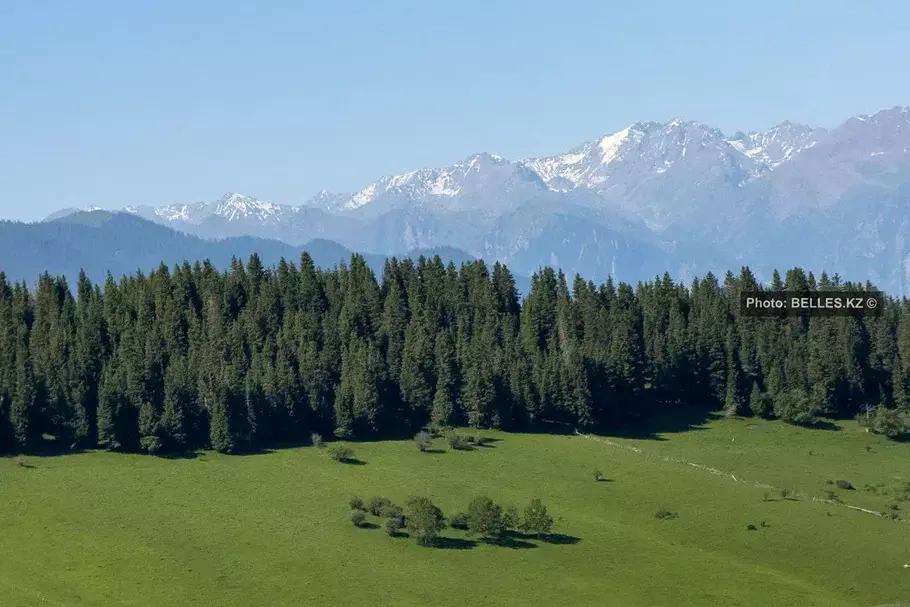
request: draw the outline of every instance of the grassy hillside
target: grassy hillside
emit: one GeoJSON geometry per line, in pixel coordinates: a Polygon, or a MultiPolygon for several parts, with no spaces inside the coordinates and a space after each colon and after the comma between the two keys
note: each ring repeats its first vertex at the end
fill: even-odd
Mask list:
{"type": "MultiPolygon", "coordinates": [[[[882,511],[896,497],[881,494],[910,479],[910,444],[889,443],[850,424],[838,430],[806,430],[764,421],[710,420],[693,430],[683,422],[643,438],[484,434],[500,439],[490,447],[461,452],[419,453],[411,442],[354,444],[361,466],[330,462],[321,450],[309,447],[241,457],[204,453],[195,458],[171,459],[94,452],[61,457],[0,459],[0,605],[401,605],[528,604],[671,605],[878,605],[910,599],[910,525],[810,499],[824,497],[827,479],[849,479],[858,490],[835,490],[844,502],[882,511]],[[348,497],[383,495],[399,503],[416,494],[430,496],[448,515],[462,509],[479,492],[521,509],[531,497],[542,497],[565,537],[559,542],[525,540],[510,548],[473,542],[461,532],[446,529],[447,548],[424,548],[407,539],[390,539],[382,529],[356,529],[348,522],[348,497]],[[792,489],[797,499],[787,499],[754,483],[792,489]],[[657,520],[655,511],[666,508],[679,514],[675,519],[657,520]],[[609,480],[596,483],[593,470],[601,469],[609,480]],[[862,490],[863,484],[883,486],[875,493],[862,490]],[[715,474],[689,462],[717,469],[715,474]]],[[[910,519],[910,502],[902,502],[901,516],[910,519]]]]}

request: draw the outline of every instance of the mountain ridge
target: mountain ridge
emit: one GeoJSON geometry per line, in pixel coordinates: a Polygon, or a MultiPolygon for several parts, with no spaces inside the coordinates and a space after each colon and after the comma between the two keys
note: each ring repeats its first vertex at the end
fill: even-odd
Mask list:
{"type": "Polygon", "coordinates": [[[677,118],[664,122],[639,122],[550,156],[514,160],[488,153],[474,154],[445,167],[423,168],[380,178],[353,193],[333,193],[323,190],[300,205],[283,205],[229,192],[218,201],[158,207],[128,207],[128,211],[179,230],[209,238],[248,235],[299,245],[319,236],[353,249],[385,253],[424,247],[452,246],[475,256],[511,264],[517,272],[528,274],[556,260],[567,273],[578,273],[587,278],[610,276],[627,282],[649,277],[640,273],[660,267],[683,276],[747,263],[761,276],[792,251],[795,257],[785,263],[843,272],[849,267],[888,277],[889,287],[901,289],[910,276],[910,252],[893,227],[910,220],[910,200],[904,199],[905,185],[910,183],[910,110],[898,106],[868,115],[857,115],[828,130],[786,120],[766,130],[728,135],[709,124],[677,118]],[[797,226],[804,226],[806,242],[794,242],[797,226]],[[865,203],[867,218],[856,216],[865,203]]]}

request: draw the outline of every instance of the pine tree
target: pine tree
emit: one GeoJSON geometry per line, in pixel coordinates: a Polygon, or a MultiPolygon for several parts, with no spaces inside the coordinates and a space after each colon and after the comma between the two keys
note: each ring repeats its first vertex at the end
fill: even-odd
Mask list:
{"type": "Polygon", "coordinates": [[[399,382],[402,400],[410,408],[412,419],[419,424],[425,422],[429,415],[433,399],[433,387],[436,382],[433,372],[433,349],[424,318],[420,315],[412,319],[405,332],[402,365],[399,382]]]}
{"type": "Polygon", "coordinates": [[[437,379],[430,418],[432,423],[441,426],[450,426],[456,423],[456,409],[455,404],[457,396],[456,391],[458,383],[458,372],[455,357],[453,341],[450,332],[443,332],[437,338],[435,352],[437,379]]]}
{"type": "Polygon", "coordinates": [[[12,396],[9,415],[13,433],[13,438],[19,451],[27,451],[36,446],[40,440],[39,415],[34,376],[24,327],[19,332],[17,343],[15,366],[15,386],[12,396]]]}

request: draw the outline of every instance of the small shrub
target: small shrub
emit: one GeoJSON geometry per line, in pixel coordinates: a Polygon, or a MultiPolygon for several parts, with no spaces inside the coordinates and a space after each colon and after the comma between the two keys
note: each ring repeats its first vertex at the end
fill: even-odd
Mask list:
{"type": "Polygon", "coordinates": [[[29,467],[29,466],[24,457],[20,456],[16,456],[16,462],[17,466],[22,467],[29,467]]]}
{"type": "Polygon", "coordinates": [[[893,439],[905,434],[910,428],[908,421],[897,409],[887,409],[884,407],[878,407],[870,422],[870,427],[872,432],[886,436],[893,439]]]}
{"type": "Polygon", "coordinates": [[[829,490],[825,492],[825,496],[827,500],[835,502],[839,502],[840,500],[839,496],[833,491],[829,490]]]}
{"type": "Polygon", "coordinates": [[[311,433],[311,439],[312,445],[315,447],[320,448],[325,446],[325,442],[323,438],[320,434],[316,433],[311,433]]]}
{"type": "Polygon", "coordinates": [[[845,480],[837,480],[836,483],[837,487],[843,490],[853,490],[856,488],[849,481],[845,480]]]}
{"type": "Polygon", "coordinates": [[[365,510],[365,506],[363,500],[359,497],[355,496],[351,497],[349,503],[352,510],[356,510],[363,511],[365,510]]]}
{"type": "Polygon", "coordinates": [[[382,510],[389,506],[393,504],[389,499],[382,497],[374,497],[369,500],[367,507],[368,511],[375,516],[381,516],[382,510]]]}
{"type": "Polygon", "coordinates": [[[420,452],[425,452],[431,447],[432,443],[432,439],[429,433],[422,431],[416,434],[414,438],[415,445],[420,452]]]}
{"type": "Polygon", "coordinates": [[[766,502],[771,501],[771,492],[769,491],[764,491],[762,499],[766,502]]]}
{"type": "Polygon", "coordinates": [[[336,443],[329,446],[328,452],[331,459],[338,462],[346,462],[352,460],[354,456],[354,452],[353,449],[342,443],[336,443]]]}
{"type": "Polygon", "coordinates": [[[830,479],[828,479],[825,484],[828,485],[833,485],[834,483],[834,481],[830,479]]]}
{"type": "Polygon", "coordinates": [[[486,437],[478,435],[478,436],[473,437],[473,439],[471,442],[478,446],[482,446],[486,445],[489,441],[490,440],[486,437]]]}
{"type": "Polygon", "coordinates": [[[757,527],[753,524],[752,525],[751,523],[747,525],[747,530],[752,531],[757,531],[757,527]]]}
{"type": "Polygon", "coordinates": [[[467,438],[454,432],[449,432],[446,436],[446,440],[449,445],[452,449],[459,450],[465,450],[470,448],[470,444],[467,438]]]}
{"type": "Polygon", "coordinates": [[[366,514],[361,510],[352,510],[350,514],[350,519],[355,527],[361,527],[364,523],[366,518],[366,514]]]}
{"type": "Polygon", "coordinates": [[[392,537],[396,536],[405,525],[404,516],[391,516],[386,519],[384,524],[387,534],[392,537]]]}
{"type": "Polygon", "coordinates": [[[760,526],[763,528],[768,528],[771,526],[769,521],[768,521],[764,519],[760,522],[760,526]]]}
{"type": "Polygon", "coordinates": [[[662,520],[674,519],[678,517],[678,514],[669,510],[665,509],[660,509],[655,514],[655,518],[662,520]]]}
{"type": "Polygon", "coordinates": [[[599,470],[595,470],[593,474],[595,481],[599,482],[600,481],[604,478],[603,473],[599,470]]]}
{"type": "Polygon", "coordinates": [[[876,493],[878,492],[878,488],[875,486],[868,483],[864,485],[863,490],[867,492],[876,493]]]}
{"type": "Polygon", "coordinates": [[[788,499],[792,494],[792,493],[789,489],[783,488],[784,489],[780,489],[779,493],[782,499],[788,499]]]}
{"type": "Polygon", "coordinates": [[[467,514],[460,512],[450,517],[449,524],[452,528],[462,530],[468,530],[467,514]]]}

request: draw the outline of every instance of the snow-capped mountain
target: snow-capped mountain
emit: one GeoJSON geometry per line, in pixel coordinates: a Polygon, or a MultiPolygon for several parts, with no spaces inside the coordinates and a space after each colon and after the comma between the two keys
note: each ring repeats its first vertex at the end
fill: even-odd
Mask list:
{"type": "Polygon", "coordinates": [[[760,274],[797,264],[861,278],[867,275],[900,292],[910,281],[910,241],[902,230],[910,224],[910,110],[897,107],[866,116],[856,116],[829,130],[786,121],[765,131],[728,135],[704,123],[675,119],[665,122],[639,122],[548,157],[511,160],[484,152],[442,168],[424,168],[381,178],[353,193],[331,193],[324,190],[300,206],[275,204],[232,193],[217,201],[127,210],[171,227],[209,237],[252,235],[301,244],[318,237],[334,240],[352,249],[385,254],[414,248],[452,246],[491,260],[512,263],[518,273],[529,274],[541,265],[557,263],[568,273],[633,280],[650,277],[646,272],[666,269],[679,275],[750,265],[760,274]]]}
{"type": "Polygon", "coordinates": [[[790,160],[803,151],[816,145],[827,133],[826,129],[816,128],[786,121],[764,132],[753,132],[748,134],[738,133],[731,138],[729,143],[742,153],[760,163],[768,170],[772,170],[781,164],[790,160]]]}
{"type": "Polygon", "coordinates": [[[276,204],[229,191],[221,199],[211,202],[201,202],[189,204],[171,204],[156,208],[127,206],[123,210],[154,220],[170,223],[176,222],[198,224],[212,217],[218,217],[230,222],[252,220],[267,224],[273,224],[281,220],[283,216],[295,212],[293,207],[276,204]]]}

